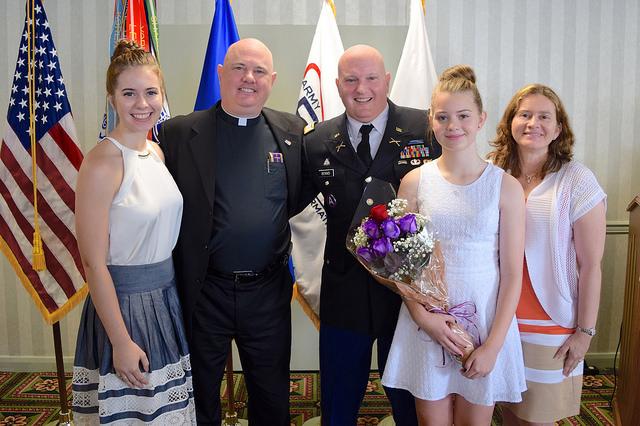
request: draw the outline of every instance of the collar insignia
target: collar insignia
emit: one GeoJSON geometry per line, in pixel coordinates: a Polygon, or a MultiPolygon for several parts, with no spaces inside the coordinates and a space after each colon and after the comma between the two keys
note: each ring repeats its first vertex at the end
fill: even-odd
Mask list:
{"type": "Polygon", "coordinates": [[[392,138],[389,140],[389,144],[395,144],[399,147],[400,145],[400,141],[398,140],[396,140],[392,138]]]}
{"type": "Polygon", "coordinates": [[[396,132],[401,133],[405,130],[401,129],[403,128],[397,127],[395,128],[396,132]]]}
{"type": "Polygon", "coordinates": [[[290,140],[286,139],[285,138],[284,142],[287,146],[291,146],[292,144],[292,142],[290,140]]]}
{"type": "Polygon", "coordinates": [[[346,147],[343,142],[340,142],[336,147],[336,152],[339,153],[341,149],[346,147]]]}

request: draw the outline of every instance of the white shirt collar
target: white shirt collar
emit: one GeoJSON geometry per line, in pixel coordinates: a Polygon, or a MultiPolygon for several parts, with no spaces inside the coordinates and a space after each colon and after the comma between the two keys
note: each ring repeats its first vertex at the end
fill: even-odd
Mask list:
{"type": "Polygon", "coordinates": [[[368,123],[361,122],[352,117],[347,114],[347,128],[350,140],[352,141],[352,143],[359,139],[359,134],[361,126],[367,124],[372,124],[381,137],[384,133],[388,119],[389,111],[389,107],[388,102],[385,108],[375,119],[368,123]]]}

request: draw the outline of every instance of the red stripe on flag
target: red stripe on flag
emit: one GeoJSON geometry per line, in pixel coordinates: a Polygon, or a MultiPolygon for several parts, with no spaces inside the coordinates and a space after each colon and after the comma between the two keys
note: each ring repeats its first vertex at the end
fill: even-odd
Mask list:
{"type": "Polygon", "coordinates": [[[73,189],[69,185],[58,169],[55,163],[53,162],[42,148],[41,144],[36,144],[36,159],[38,167],[47,177],[53,187],[63,201],[72,212],[75,212],[75,194],[73,189]]]}
{"type": "MultiPolygon", "coordinates": [[[[59,307],[45,288],[38,274],[34,271],[30,260],[25,257],[18,242],[4,218],[0,215],[0,234],[14,255],[22,271],[27,278],[43,304],[50,313],[58,309],[59,307]]],[[[17,224],[29,240],[33,234],[33,229],[14,203],[8,190],[4,183],[0,179],[0,192],[5,200],[17,224]]]]}
{"type": "MultiPolygon", "coordinates": [[[[61,241],[71,255],[77,268],[84,278],[84,273],[78,248],[75,236],[55,213],[48,204],[40,191],[38,191],[38,208],[40,216],[47,224],[52,231],[61,241]]],[[[0,150],[0,158],[7,168],[27,199],[33,204],[33,190],[32,181],[27,177],[7,145],[3,144],[0,150]]]]}
{"type": "Polygon", "coordinates": [[[39,142],[36,146],[36,162],[38,163],[38,167],[47,177],[47,178],[62,200],[72,212],[76,212],[76,195],[72,188],[53,162],[42,148],[39,142]]]}
{"type": "MultiPolygon", "coordinates": [[[[68,298],[72,296],[76,291],[72,281],[69,275],[43,241],[43,249],[48,271],[55,279],[60,287],[68,298]]],[[[3,181],[0,188],[7,204],[18,225],[23,232],[26,239],[30,241],[33,237],[34,229],[32,225],[24,216],[22,212],[15,203],[3,181]]],[[[74,256],[74,261],[77,262],[74,256]]]]}
{"type": "Polygon", "coordinates": [[[77,171],[79,169],[83,159],[83,156],[81,151],[74,141],[70,137],[62,125],[59,122],[52,126],[48,132],[52,138],[65,154],[77,171]]]}

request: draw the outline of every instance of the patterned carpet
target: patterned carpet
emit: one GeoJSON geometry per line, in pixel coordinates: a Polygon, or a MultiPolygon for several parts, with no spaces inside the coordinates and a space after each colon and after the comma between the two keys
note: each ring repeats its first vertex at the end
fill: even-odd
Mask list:
{"type": "MultiPolygon", "coordinates": [[[[56,373],[14,373],[0,372],[0,425],[18,425],[22,426],[41,425],[57,421],[59,408],[56,373]]],[[[614,425],[613,416],[608,404],[613,388],[613,376],[608,374],[585,377],[580,415],[563,421],[558,425],[614,425]]],[[[307,420],[319,415],[319,387],[318,374],[314,372],[296,372],[291,375],[290,387],[291,403],[291,425],[300,426],[307,420]]],[[[377,373],[372,373],[358,421],[358,426],[375,426],[390,413],[388,402],[385,397],[377,373]]],[[[236,375],[234,382],[236,406],[240,418],[246,418],[246,407],[247,393],[241,373],[236,375]]],[[[501,415],[498,408],[494,414],[494,425],[501,425],[501,415]]],[[[223,393],[227,383],[223,383],[223,393]]],[[[70,393],[70,380],[67,384],[70,393]]]]}

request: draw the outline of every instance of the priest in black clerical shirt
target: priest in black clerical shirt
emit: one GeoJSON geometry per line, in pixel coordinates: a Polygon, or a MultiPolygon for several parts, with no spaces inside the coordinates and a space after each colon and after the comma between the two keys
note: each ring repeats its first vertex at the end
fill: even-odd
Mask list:
{"type": "Polygon", "coordinates": [[[298,209],[301,186],[300,173],[301,140],[305,123],[298,116],[263,108],[276,78],[270,50],[259,40],[244,38],[231,46],[218,70],[222,99],[212,108],[173,118],[165,123],[160,132],[160,142],[168,167],[184,197],[184,210],[178,242],[174,252],[177,282],[190,349],[198,425],[221,425],[220,387],[231,340],[236,339],[249,394],[249,421],[251,425],[289,425],[289,368],[291,345],[291,305],[292,281],[287,265],[290,248],[290,232],[288,220],[298,209]]]}

